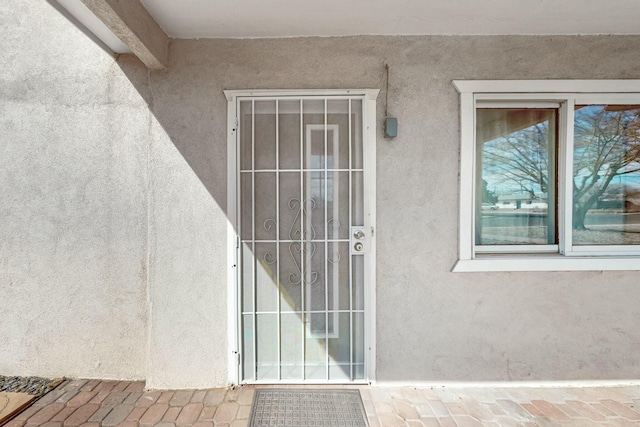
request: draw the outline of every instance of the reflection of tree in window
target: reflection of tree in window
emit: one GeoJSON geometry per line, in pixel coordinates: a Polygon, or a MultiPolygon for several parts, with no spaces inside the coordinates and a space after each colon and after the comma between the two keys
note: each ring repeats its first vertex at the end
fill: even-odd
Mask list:
{"type": "Polygon", "coordinates": [[[479,204],[483,202],[492,202],[496,199],[504,206],[514,211],[508,216],[505,211],[480,215],[476,219],[476,244],[551,244],[556,243],[555,209],[548,209],[549,205],[555,206],[556,132],[557,110],[552,108],[479,108],[477,112],[477,127],[476,131],[479,165],[477,182],[482,182],[482,189],[478,188],[476,198],[479,204]]]}
{"type": "Polygon", "coordinates": [[[484,141],[482,152],[483,176],[488,180],[490,188],[499,188],[499,194],[505,194],[509,192],[526,192],[536,199],[536,194],[547,193],[549,184],[549,148],[550,122],[554,110],[515,109],[507,110],[488,110],[478,110],[479,115],[486,112],[495,116],[495,112],[501,112],[501,123],[492,122],[493,129],[485,129],[485,135],[496,138],[484,141]]]}
{"type": "Polygon", "coordinates": [[[585,218],[590,209],[603,205],[607,206],[605,196],[616,198],[619,204],[608,202],[609,207],[630,208],[639,207],[630,200],[635,195],[640,195],[640,105],[581,105],[576,107],[574,125],[574,162],[573,177],[574,204],[573,229],[585,230],[585,218]]]}

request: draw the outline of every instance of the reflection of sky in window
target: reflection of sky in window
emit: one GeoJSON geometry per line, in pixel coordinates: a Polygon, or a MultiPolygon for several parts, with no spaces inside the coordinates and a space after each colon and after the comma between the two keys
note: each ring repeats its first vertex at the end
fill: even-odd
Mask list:
{"type": "MultiPolygon", "coordinates": [[[[487,189],[498,195],[503,195],[520,193],[533,192],[537,195],[542,195],[543,191],[539,183],[530,178],[521,177],[516,174],[511,166],[507,163],[497,163],[490,160],[488,150],[501,151],[501,145],[504,145],[507,139],[512,140],[522,141],[527,138],[527,134],[535,131],[536,126],[529,127],[509,134],[504,136],[487,141],[483,143],[482,178],[487,181],[487,189]]],[[[529,149],[529,154],[536,158],[538,166],[542,166],[547,160],[546,150],[544,153],[534,153],[529,149]]],[[[518,155],[515,151],[509,161],[518,164],[522,163],[518,160],[518,155]]],[[[542,168],[545,174],[545,178],[547,175],[546,166],[542,168]]],[[[522,149],[526,148],[523,143],[522,149]]]]}
{"type": "MultiPolygon", "coordinates": [[[[618,116],[622,110],[626,113],[623,117],[637,127],[639,120],[640,106],[608,105],[576,105],[574,124],[576,132],[576,139],[574,149],[574,182],[578,183],[586,177],[591,175],[586,163],[580,166],[580,159],[589,154],[587,150],[597,141],[590,141],[588,133],[581,138],[579,129],[593,126],[592,121],[598,123],[604,120],[598,116],[610,117],[614,120],[614,124],[618,125],[618,116]]],[[[610,184],[611,187],[620,186],[628,188],[640,189],[640,164],[639,159],[620,168],[610,184]]],[[[614,156],[608,160],[604,160],[598,171],[598,181],[602,182],[613,163],[618,157],[614,156]]],[[[640,143],[640,129],[636,128],[636,136],[629,139],[627,143],[636,144],[640,143]]],[[[606,129],[600,128],[599,135],[606,135],[606,129]]]]}

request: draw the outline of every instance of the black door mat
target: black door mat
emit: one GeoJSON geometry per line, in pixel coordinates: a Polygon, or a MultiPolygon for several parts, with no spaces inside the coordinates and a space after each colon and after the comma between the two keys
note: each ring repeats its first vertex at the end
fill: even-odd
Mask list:
{"type": "Polygon", "coordinates": [[[359,390],[339,389],[314,390],[310,389],[257,389],[254,395],[249,427],[277,426],[304,427],[322,427],[326,426],[355,427],[365,427],[369,426],[359,390]]]}

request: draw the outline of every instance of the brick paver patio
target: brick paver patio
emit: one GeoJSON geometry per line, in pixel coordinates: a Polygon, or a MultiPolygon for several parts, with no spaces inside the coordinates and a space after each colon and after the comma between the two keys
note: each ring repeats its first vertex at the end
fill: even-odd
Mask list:
{"type": "MultiPolygon", "coordinates": [[[[515,426],[640,426],[640,386],[591,388],[454,388],[450,387],[422,388],[406,387],[394,388],[355,386],[360,389],[371,427],[420,426],[432,427],[515,426]]],[[[103,426],[141,427],[154,426],[166,427],[183,426],[203,427],[224,426],[236,427],[247,426],[255,386],[227,389],[166,391],[145,391],[143,382],[84,380],[67,380],[61,386],[44,396],[7,423],[5,427],[40,426],[54,427],[103,426]]],[[[306,386],[313,389],[320,386],[306,386]]]]}

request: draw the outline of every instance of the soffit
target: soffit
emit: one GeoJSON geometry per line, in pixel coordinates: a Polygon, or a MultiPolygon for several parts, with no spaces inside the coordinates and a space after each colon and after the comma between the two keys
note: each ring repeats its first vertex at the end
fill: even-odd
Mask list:
{"type": "Polygon", "coordinates": [[[640,1],[635,0],[339,0],[182,0],[142,0],[143,5],[171,38],[257,38],[310,36],[386,35],[485,35],[640,34],[640,1]]]}

